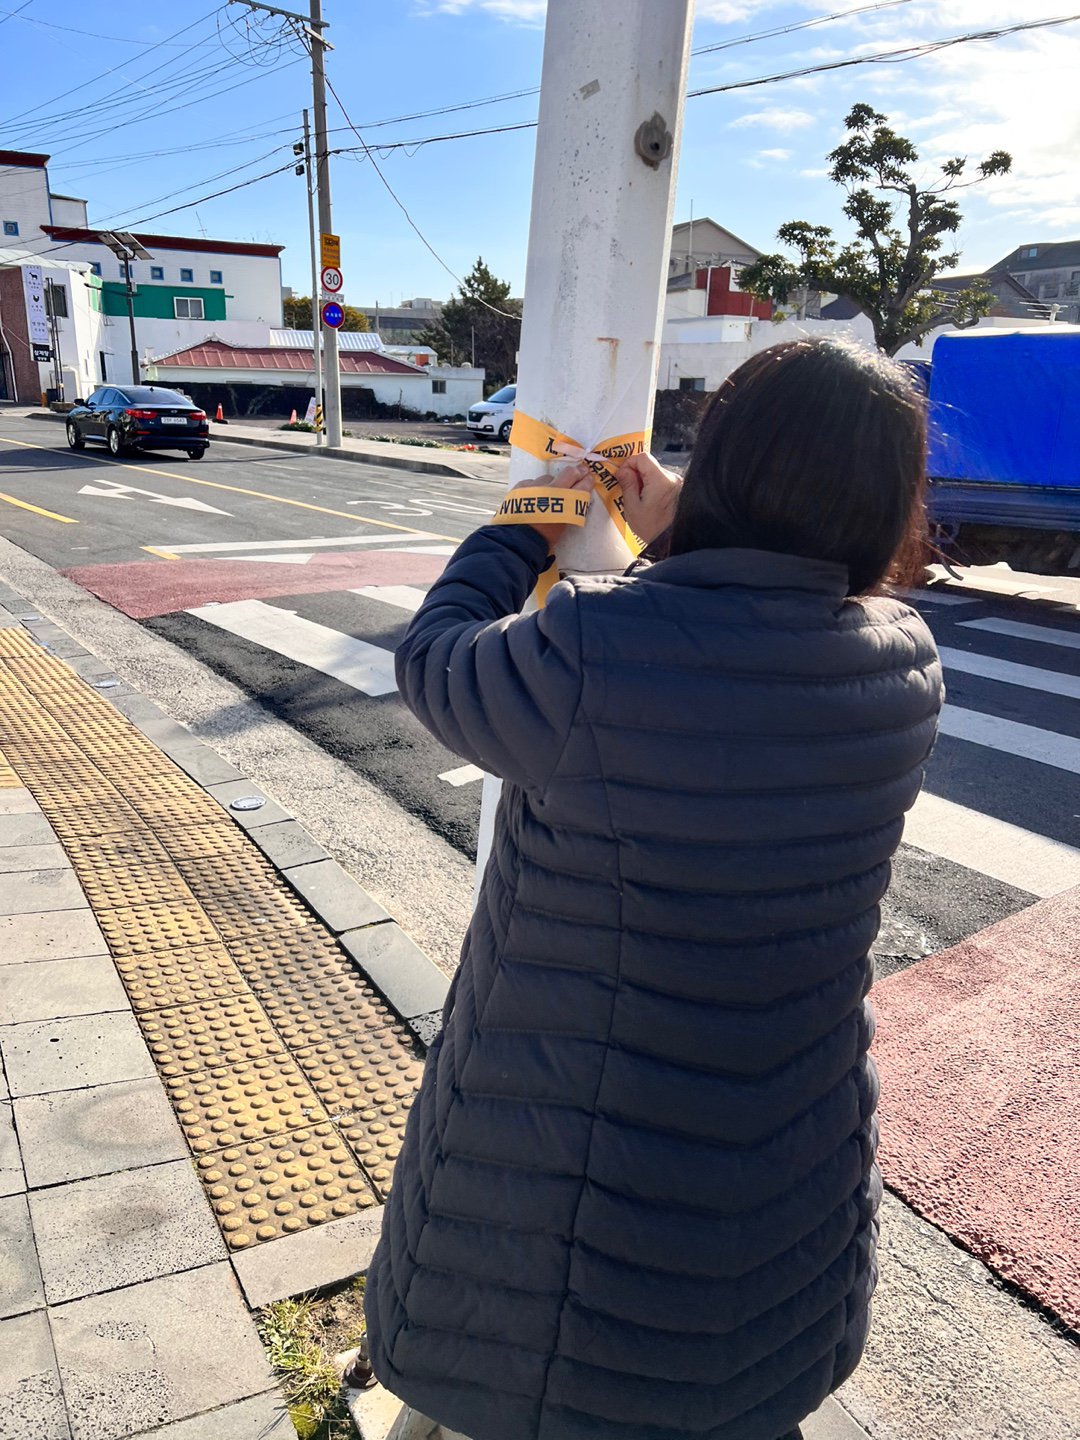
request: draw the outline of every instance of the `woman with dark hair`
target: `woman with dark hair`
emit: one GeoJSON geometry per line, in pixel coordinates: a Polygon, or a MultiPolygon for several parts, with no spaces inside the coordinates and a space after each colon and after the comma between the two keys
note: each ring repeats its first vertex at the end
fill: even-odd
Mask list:
{"type": "MultiPolygon", "coordinates": [[[[868,1330],[879,1203],[869,957],[905,814],[917,797],[942,698],[940,669],[928,629],[906,604],[878,593],[920,535],[925,418],[922,403],[901,366],[845,344],[801,340],[769,349],[743,366],[711,400],[684,484],[644,456],[619,472],[628,522],[645,541],[667,535],[668,557],[619,577],[564,580],[539,613],[521,615],[560,527],[484,527],[462,545],[414,618],[396,661],[404,700],[445,746],[506,780],[480,899],[409,1126],[367,1291],[370,1361],[378,1380],[407,1402],[395,1435],[438,1436],[441,1426],[483,1440],[772,1440],[789,1436],[857,1366],[868,1330]]],[[[581,488],[592,477],[571,469],[554,482],[581,488]]]]}

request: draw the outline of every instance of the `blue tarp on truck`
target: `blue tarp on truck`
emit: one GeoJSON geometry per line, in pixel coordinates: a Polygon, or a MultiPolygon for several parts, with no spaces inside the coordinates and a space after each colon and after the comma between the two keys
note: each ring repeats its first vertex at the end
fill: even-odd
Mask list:
{"type": "Polygon", "coordinates": [[[1013,331],[984,330],[940,337],[934,345],[930,393],[931,442],[928,473],[932,480],[974,481],[1023,486],[1080,488],[1080,328],[1057,323],[1051,327],[1013,331]]]}

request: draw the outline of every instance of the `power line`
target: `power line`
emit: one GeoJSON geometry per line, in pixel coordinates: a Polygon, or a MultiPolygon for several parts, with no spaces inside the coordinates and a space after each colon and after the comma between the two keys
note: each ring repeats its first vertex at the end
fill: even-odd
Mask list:
{"type": "MultiPolygon", "coordinates": [[[[88,31],[58,24],[34,17],[22,16],[21,11],[27,8],[34,0],[27,0],[18,10],[1,12],[0,24],[11,18],[20,17],[26,23],[84,37],[115,43],[122,43],[141,46],[147,46],[145,40],[127,36],[104,35],[96,31],[88,31]]],[[[178,48],[192,48],[188,42],[167,40],[154,42],[154,47],[174,46],[178,48]]],[[[210,41],[200,42],[200,48],[210,41]]]]}
{"type": "Polygon", "coordinates": [[[911,0],[876,0],[876,3],[866,3],[853,8],[815,17],[802,21],[778,26],[743,36],[696,47],[691,53],[694,57],[738,47],[756,41],[780,37],[835,21],[911,3],[911,0]]]}
{"type": "Polygon", "coordinates": [[[759,86],[780,81],[870,64],[889,63],[902,63],[962,44],[1001,38],[1019,33],[1055,27],[1080,20],[1080,13],[1066,16],[1017,23],[1011,26],[967,33],[866,55],[850,57],[771,75],[715,86],[701,88],[688,92],[688,99],[759,86]]]}
{"type": "Polygon", "coordinates": [[[15,11],[3,12],[3,18],[0,18],[0,25],[6,24],[8,20],[19,17],[22,11],[26,10],[34,0],[25,0],[15,11]]]}

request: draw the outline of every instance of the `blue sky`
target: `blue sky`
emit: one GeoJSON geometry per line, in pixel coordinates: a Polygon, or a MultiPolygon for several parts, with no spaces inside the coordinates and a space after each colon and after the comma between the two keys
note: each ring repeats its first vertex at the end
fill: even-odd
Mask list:
{"type": "MultiPolygon", "coordinates": [[[[0,0],[0,147],[50,151],[53,190],[89,198],[91,220],[153,231],[283,243],[284,282],[307,291],[308,262],[304,185],[289,171],[175,214],[152,216],[287,163],[300,111],[310,98],[305,56],[273,41],[277,25],[260,28],[263,43],[250,44],[239,6],[184,0],[150,10],[143,0],[112,0],[108,7],[77,0],[0,0]]],[[[688,101],[677,218],[709,215],[760,248],[773,248],[777,225],[794,217],[827,224],[839,221],[839,195],[824,176],[824,155],[839,139],[843,115],[856,99],[874,103],[916,140],[925,159],[1008,148],[1015,156],[1015,173],[967,196],[961,243],[964,267],[988,264],[1024,243],[1080,235],[1075,156],[1080,145],[1080,24],[959,47],[901,65],[874,65],[688,101]]],[[[532,88],[540,77],[545,0],[323,0],[332,44],[327,73],[368,144],[385,144],[532,120],[538,103],[529,95],[441,116],[417,113],[532,88]]],[[[519,291],[524,274],[534,132],[527,130],[386,152],[378,162],[435,249],[459,275],[480,255],[519,291]]],[[[900,0],[872,12],[695,57],[690,88],[719,84],[1063,12],[1047,0],[900,0]]],[[[414,295],[447,296],[455,283],[415,237],[367,161],[342,156],[334,161],[335,225],[341,234],[348,301],[391,304],[414,295]]],[[[857,6],[857,0],[699,0],[694,46],[714,45],[857,6]]],[[[330,126],[345,126],[331,101],[330,126]]],[[[356,142],[339,128],[340,144],[356,142]]]]}

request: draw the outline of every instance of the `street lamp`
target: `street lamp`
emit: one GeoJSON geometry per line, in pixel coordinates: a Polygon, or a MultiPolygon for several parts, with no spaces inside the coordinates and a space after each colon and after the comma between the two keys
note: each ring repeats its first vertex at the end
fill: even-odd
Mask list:
{"type": "Polygon", "coordinates": [[[98,232],[98,237],[123,263],[123,268],[130,333],[132,380],[137,385],[141,379],[136,336],[133,299],[135,293],[132,278],[131,262],[136,259],[148,261],[153,257],[133,235],[127,232],[98,232]]]}

